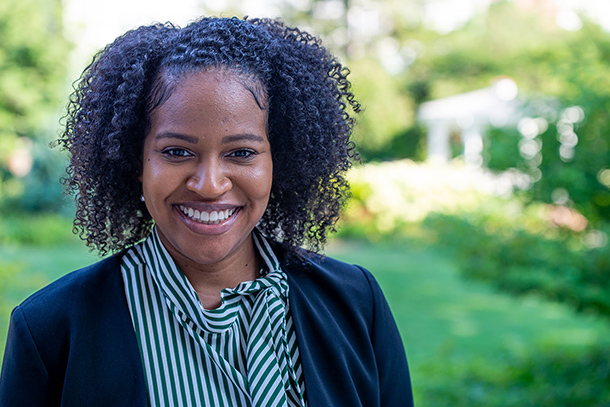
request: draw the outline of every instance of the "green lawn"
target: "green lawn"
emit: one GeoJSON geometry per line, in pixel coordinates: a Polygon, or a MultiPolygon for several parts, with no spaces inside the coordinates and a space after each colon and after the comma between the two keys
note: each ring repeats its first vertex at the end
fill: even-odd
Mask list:
{"type": "MultiPolygon", "coordinates": [[[[329,255],[366,267],[376,276],[387,297],[404,340],[411,366],[416,399],[419,385],[436,378],[429,377],[431,371],[441,375],[445,365],[460,364],[473,359],[497,361],[505,354],[516,355],[535,349],[564,347],[568,350],[589,346],[610,337],[610,326],[605,322],[588,316],[575,314],[569,309],[560,305],[530,298],[516,298],[495,292],[486,285],[462,279],[458,276],[454,262],[435,248],[421,248],[407,243],[376,245],[359,242],[336,241],[328,249],[329,255]],[[436,365],[435,369],[427,369],[431,365],[436,365]]],[[[58,247],[0,247],[0,264],[13,270],[13,275],[3,281],[4,288],[2,300],[4,307],[0,316],[0,345],[3,349],[9,310],[32,292],[67,272],[91,263],[95,258],[84,246],[76,243],[58,247]]]]}
{"type": "Polygon", "coordinates": [[[366,267],[375,275],[383,289],[399,326],[410,358],[417,363],[442,354],[462,358],[478,355],[485,356],[496,354],[500,351],[522,352],[534,345],[545,347],[552,346],[564,346],[575,347],[591,345],[610,333],[610,326],[605,322],[589,316],[577,315],[565,306],[532,298],[517,298],[495,291],[484,284],[460,278],[457,273],[456,266],[449,258],[433,248],[418,248],[405,244],[393,246],[373,246],[366,244],[341,242],[331,246],[328,251],[329,255],[366,267]]]}
{"type": "Polygon", "coordinates": [[[9,246],[0,248],[0,261],[3,265],[7,263],[19,269],[19,273],[10,283],[10,288],[3,293],[11,304],[16,305],[37,289],[60,277],[68,272],[87,265],[97,260],[97,256],[89,252],[87,248],[79,242],[75,242],[57,247],[49,246],[43,247],[35,246],[9,246]]]}

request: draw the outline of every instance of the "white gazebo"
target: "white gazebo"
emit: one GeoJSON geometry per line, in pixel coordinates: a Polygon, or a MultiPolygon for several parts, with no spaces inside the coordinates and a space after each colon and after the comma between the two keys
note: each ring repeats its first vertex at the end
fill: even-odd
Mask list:
{"type": "Polygon", "coordinates": [[[516,121],[518,107],[516,97],[518,92],[517,85],[511,78],[502,77],[494,81],[490,87],[445,98],[422,103],[417,114],[418,120],[428,129],[427,141],[428,160],[446,162],[452,158],[451,149],[451,138],[453,133],[459,135],[462,144],[464,161],[469,165],[480,166],[482,162],[483,139],[482,135],[485,128],[492,126],[499,127],[516,121]]]}

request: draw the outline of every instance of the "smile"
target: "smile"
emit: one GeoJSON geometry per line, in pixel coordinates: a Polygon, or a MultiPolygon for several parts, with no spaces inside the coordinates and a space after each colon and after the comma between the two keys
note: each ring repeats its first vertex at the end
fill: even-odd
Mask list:
{"type": "Polygon", "coordinates": [[[189,218],[199,223],[206,224],[218,224],[228,219],[236,212],[237,208],[234,208],[221,211],[212,211],[208,212],[204,211],[200,211],[192,208],[188,208],[182,205],[179,205],[179,208],[182,213],[189,218]]]}

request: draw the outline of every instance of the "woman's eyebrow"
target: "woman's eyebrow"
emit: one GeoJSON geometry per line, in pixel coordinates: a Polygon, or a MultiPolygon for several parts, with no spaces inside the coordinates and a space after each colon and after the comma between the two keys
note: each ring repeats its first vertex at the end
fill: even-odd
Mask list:
{"type": "Polygon", "coordinates": [[[155,136],[155,140],[160,140],[169,138],[173,138],[182,140],[193,144],[197,144],[199,140],[197,137],[187,135],[178,133],[166,132],[162,132],[164,133],[160,133],[155,136]]]}
{"type": "Polygon", "coordinates": [[[226,144],[238,141],[248,140],[260,142],[264,142],[266,140],[262,136],[254,134],[239,134],[237,135],[232,135],[223,137],[221,142],[222,144],[226,144]]]}

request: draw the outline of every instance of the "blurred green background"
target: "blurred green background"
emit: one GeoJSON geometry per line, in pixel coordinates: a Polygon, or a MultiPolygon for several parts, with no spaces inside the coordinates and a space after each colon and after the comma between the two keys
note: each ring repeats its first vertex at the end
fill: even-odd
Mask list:
{"type": "MultiPolygon", "coordinates": [[[[179,3],[191,18],[199,14],[282,16],[287,22],[313,31],[351,70],[354,91],[364,107],[354,135],[363,161],[349,173],[354,193],[336,236],[327,249],[328,254],[370,268],[383,287],[400,329],[410,362],[417,406],[610,406],[610,144],[610,36],[599,3],[544,0],[480,1],[422,0],[282,0],[257,2],[185,0],[179,3]],[[448,118],[447,154],[441,159],[431,159],[437,146],[428,134],[435,122],[424,118],[431,101],[463,101],[494,89],[494,84],[507,77],[517,86],[505,113],[499,104],[485,120],[461,105],[462,117],[448,118]],[[474,151],[467,137],[476,121],[478,133],[474,151]]],[[[69,271],[97,260],[71,232],[72,199],[63,196],[59,179],[64,173],[66,154],[48,146],[61,130],[61,117],[70,93],[70,86],[96,50],[126,29],[142,23],[174,18],[177,7],[133,0],[111,3],[87,0],[4,0],[0,5],[0,339],[2,349],[12,308],[34,291],[69,271]],[[113,11],[115,18],[97,18],[107,25],[93,26],[90,17],[104,9],[113,11]],[[129,20],[129,10],[147,21],[129,20]]],[[[437,114],[451,116],[450,108],[437,114]]],[[[491,108],[484,98],[478,105],[491,108]]]]}

